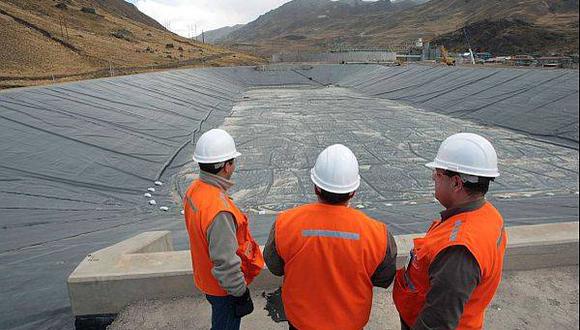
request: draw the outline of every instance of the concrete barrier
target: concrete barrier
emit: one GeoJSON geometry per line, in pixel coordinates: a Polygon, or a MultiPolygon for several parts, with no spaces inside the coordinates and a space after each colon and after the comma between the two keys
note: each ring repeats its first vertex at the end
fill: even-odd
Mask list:
{"type": "Polygon", "coordinates": [[[103,329],[114,320],[115,315],[123,308],[129,304],[143,299],[177,297],[196,290],[192,282],[192,274],[191,259],[188,251],[174,251],[170,232],[165,231],[146,232],[107,248],[89,254],[79,265],[68,278],[68,288],[71,305],[77,329],[103,329]]]}
{"type": "Polygon", "coordinates": [[[577,265],[579,261],[579,222],[570,222],[572,223],[548,224],[511,227],[507,228],[509,243],[504,262],[504,270],[525,270],[554,267],[558,266],[577,265]]]}
{"type": "MultiPolygon", "coordinates": [[[[68,278],[68,286],[72,309],[76,319],[77,329],[96,322],[110,323],[118,312],[129,304],[146,299],[155,299],[197,295],[202,295],[193,285],[191,259],[189,251],[173,251],[171,235],[168,231],[144,233],[112,246],[90,254],[79,265],[68,278]]],[[[504,265],[504,270],[524,270],[558,266],[577,265],[579,256],[579,222],[548,224],[511,227],[507,228],[509,242],[504,265]]],[[[252,290],[276,289],[281,283],[281,278],[274,276],[269,271],[263,271],[252,284],[252,290]]],[[[412,246],[413,239],[423,235],[402,235],[396,237],[399,253],[397,260],[399,266],[403,265],[412,246]]]]}

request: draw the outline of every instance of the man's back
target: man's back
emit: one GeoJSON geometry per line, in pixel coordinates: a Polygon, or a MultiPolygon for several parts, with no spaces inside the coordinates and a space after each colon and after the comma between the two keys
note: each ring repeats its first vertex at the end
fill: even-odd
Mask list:
{"type": "Polygon", "coordinates": [[[387,250],[387,227],[382,223],[371,219],[362,213],[343,205],[334,205],[315,203],[284,212],[277,219],[275,227],[275,237],[277,250],[285,264],[284,269],[285,278],[282,293],[286,312],[293,325],[301,329],[315,328],[320,329],[347,329],[362,328],[368,321],[372,300],[372,276],[385,258],[387,250]]]}

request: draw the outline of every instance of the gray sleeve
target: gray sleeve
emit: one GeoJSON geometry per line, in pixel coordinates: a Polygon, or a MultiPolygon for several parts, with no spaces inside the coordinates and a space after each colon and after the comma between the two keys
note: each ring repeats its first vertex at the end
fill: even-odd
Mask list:
{"type": "Polygon", "coordinates": [[[373,285],[378,287],[387,288],[391,285],[394,279],[396,271],[397,246],[394,238],[389,231],[387,232],[387,249],[385,257],[381,263],[377,268],[373,274],[371,278],[373,285]]]}
{"type": "Polygon", "coordinates": [[[229,295],[238,296],[242,296],[246,290],[246,285],[244,276],[241,270],[241,259],[236,253],[238,248],[238,244],[236,234],[237,229],[234,217],[229,212],[220,212],[215,218],[209,228],[207,233],[207,237],[209,244],[209,254],[213,264],[212,273],[220,285],[229,295]]]}
{"type": "Polygon", "coordinates": [[[463,246],[452,246],[442,251],[436,258],[430,267],[429,271],[431,288],[427,295],[426,302],[412,330],[456,329],[463,312],[464,306],[469,299],[473,291],[479,284],[481,280],[480,268],[475,258],[467,248],[463,246]]]}
{"type": "Polygon", "coordinates": [[[284,276],[284,261],[279,255],[277,251],[275,239],[275,228],[276,222],[274,222],[270,231],[268,239],[264,249],[264,256],[265,262],[268,267],[269,271],[273,274],[277,276],[284,276]]]}

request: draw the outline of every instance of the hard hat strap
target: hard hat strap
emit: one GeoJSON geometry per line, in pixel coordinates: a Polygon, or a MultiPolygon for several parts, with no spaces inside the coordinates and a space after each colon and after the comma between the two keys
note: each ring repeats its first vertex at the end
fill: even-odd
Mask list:
{"type": "Polygon", "coordinates": [[[468,182],[471,183],[479,183],[479,177],[477,176],[470,175],[459,173],[459,176],[464,183],[468,182]]]}
{"type": "Polygon", "coordinates": [[[450,177],[455,176],[459,176],[463,183],[471,183],[476,184],[480,182],[480,177],[457,172],[455,171],[448,170],[444,170],[445,175],[450,177]]]}
{"type": "Polygon", "coordinates": [[[224,167],[226,162],[219,162],[221,163],[217,163],[213,164],[213,166],[215,169],[219,169],[223,167],[224,167]]]}

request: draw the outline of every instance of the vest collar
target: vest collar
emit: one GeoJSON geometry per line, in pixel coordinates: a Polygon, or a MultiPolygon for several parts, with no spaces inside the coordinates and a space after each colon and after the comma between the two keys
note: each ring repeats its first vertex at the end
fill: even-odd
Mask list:
{"type": "Polygon", "coordinates": [[[212,174],[204,171],[200,171],[199,179],[203,182],[216,187],[225,192],[229,189],[234,185],[234,182],[217,175],[212,174]]]}
{"type": "Polygon", "coordinates": [[[334,208],[350,208],[350,205],[348,204],[332,204],[323,202],[319,200],[319,201],[314,204],[316,204],[327,207],[334,208]]]}
{"type": "Polygon", "coordinates": [[[442,222],[450,218],[459,214],[474,211],[483,207],[486,202],[486,200],[483,196],[482,198],[468,203],[456,208],[446,210],[440,213],[441,217],[441,222],[442,222]]]}

